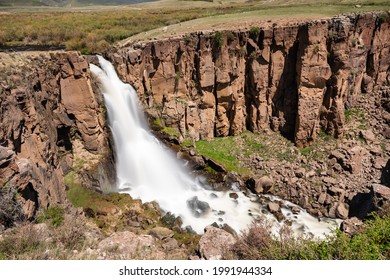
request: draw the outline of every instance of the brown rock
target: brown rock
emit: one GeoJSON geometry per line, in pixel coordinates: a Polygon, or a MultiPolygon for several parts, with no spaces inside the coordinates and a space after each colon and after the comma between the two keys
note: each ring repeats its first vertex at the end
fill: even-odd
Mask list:
{"type": "Polygon", "coordinates": [[[361,130],[360,133],[361,137],[363,137],[363,138],[366,142],[366,143],[370,144],[376,142],[376,137],[372,130],[370,129],[368,130],[361,130]]]}
{"type": "Polygon", "coordinates": [[[280,208],[279,204],[278,204],[274,202],[269,202],[267,205],[268,209],[271,213],[275,213],[279,212],[280,208]]]}
{"type": "Polygon", "coordinates": [[[337,182],[338,181],[334,178],[330,177],[324,177],[322,180],[323,182],[329,185],[335,185],[337,182]]]}
{"type": "Polygon", "coordinates": [[[364,224],[362,221],[355,217],[353,217],[348,219],[347,219],[342,222],[340,228],[343,232],[350,236],[353,236],[357,234],[358,233],[362,232],[363,228],[364,228],[364,224]]]}
{"type": "Polygon", "coordinates": [[[336,216],[339,218],[343,219],[347,219],[348,217],[348,212],[347,208],[346,208],[344,203],[339,203],[336,209],[336,216]]]}
{"type": "Polygon", "coordinates": [[[318,199],[318,203],[323,204],[324,204],[324,203],[326,199],[326,195],[327,197],[326,193],[321,193],[318,199]]]}
{"type": "Polygon", "coordinates": [[[256,182],[255,189],[256,193],[267,193],[272,192],[273,185],[274,183],[272,179],[268,176],[264,176],[257,180],[256,182]]]}

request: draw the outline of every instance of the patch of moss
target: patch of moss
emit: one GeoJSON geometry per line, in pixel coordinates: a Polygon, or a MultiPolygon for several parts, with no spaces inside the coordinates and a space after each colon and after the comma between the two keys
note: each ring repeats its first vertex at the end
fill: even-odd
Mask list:
{"type": "Polygon", "coordinates": [[[201,236],[200,235],[186,232],[175,232],[173,238],[177,240],[179,244],[180,245],[184,244],[190,251],[194,251],[196,250],[201,236]]]}
{"type": "Polygon", "coordinates": [[[161,130],[161,132],[173,137],[178,138],[180,135],[179,131],[175,128],[171,128],[171,127],[164,126],[161,130]]]}

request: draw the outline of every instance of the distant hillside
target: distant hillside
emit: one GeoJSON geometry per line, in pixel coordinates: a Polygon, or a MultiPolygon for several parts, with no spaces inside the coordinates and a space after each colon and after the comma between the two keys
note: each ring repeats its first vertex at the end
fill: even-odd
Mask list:
{"type": "Polygon", "coordinates": [[[80,6],[81,5],[109,5],[128,4],[132,4],[144,2],[149,2],[154,0],[0,0],[0,6],[66,6],[71,4],[80,6]]]}

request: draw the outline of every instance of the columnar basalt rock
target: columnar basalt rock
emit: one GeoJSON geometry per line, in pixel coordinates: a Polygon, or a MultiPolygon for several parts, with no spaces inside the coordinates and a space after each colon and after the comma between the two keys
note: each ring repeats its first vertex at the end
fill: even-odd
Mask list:
{"type": "Polygon", "coordinates": [[[297,146],[304,147],[312,143],[321,128],[335,137],[342,137],[345,118],[344,111],[352,106],[361,92],[370,93],[374,87],[389,83],[389,14],[365,13],[366,14],[339,16],[334,18],[300,23],[294,23],[281,26],[267,22],[262,26],[254,27],[246,31],[225,31],[192,33],[180,38],[173,38],[134,44],[126,44],[111,51],[107,55],[115,64],[122,79],[134,85],[139,94],[148,114],[161,120],[165,126],[176,128],[183,138],[187,137],[197,140],[238,134],[246,129],[256,132],[266,129],[279,131],[289,138],[294,140],[297,146]]]}

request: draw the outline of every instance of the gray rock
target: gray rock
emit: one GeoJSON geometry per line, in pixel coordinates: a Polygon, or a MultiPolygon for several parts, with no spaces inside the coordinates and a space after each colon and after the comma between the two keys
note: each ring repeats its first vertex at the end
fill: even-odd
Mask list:
{"type": "Polygon", "coordinates": [[[200,201],[197,196],[196,196],[188,200],[187,201],[187,205],[195,217],[200,217],[208,213],[210,210],[211,209],[208,203],[203,201],[200,201]]]}
{"type": "Polygon", "coordinates": [[[149,232],[150,235],[155,237],[158,239],[162,240],[173,237],[174,234],[173,231],[167,228],[161,227],[156,227],[152,229],[149,232]]]}
{"type": "Polygon", "coordinates": [[[218,260],[222,259],[224,251],[235,244],[236,240],[233,235],[229,233],[224,230],[210,226],[205,227],[205,232],[200,239],[198,246],[198,248],[201,258],[209,260],[218,260]]]}

